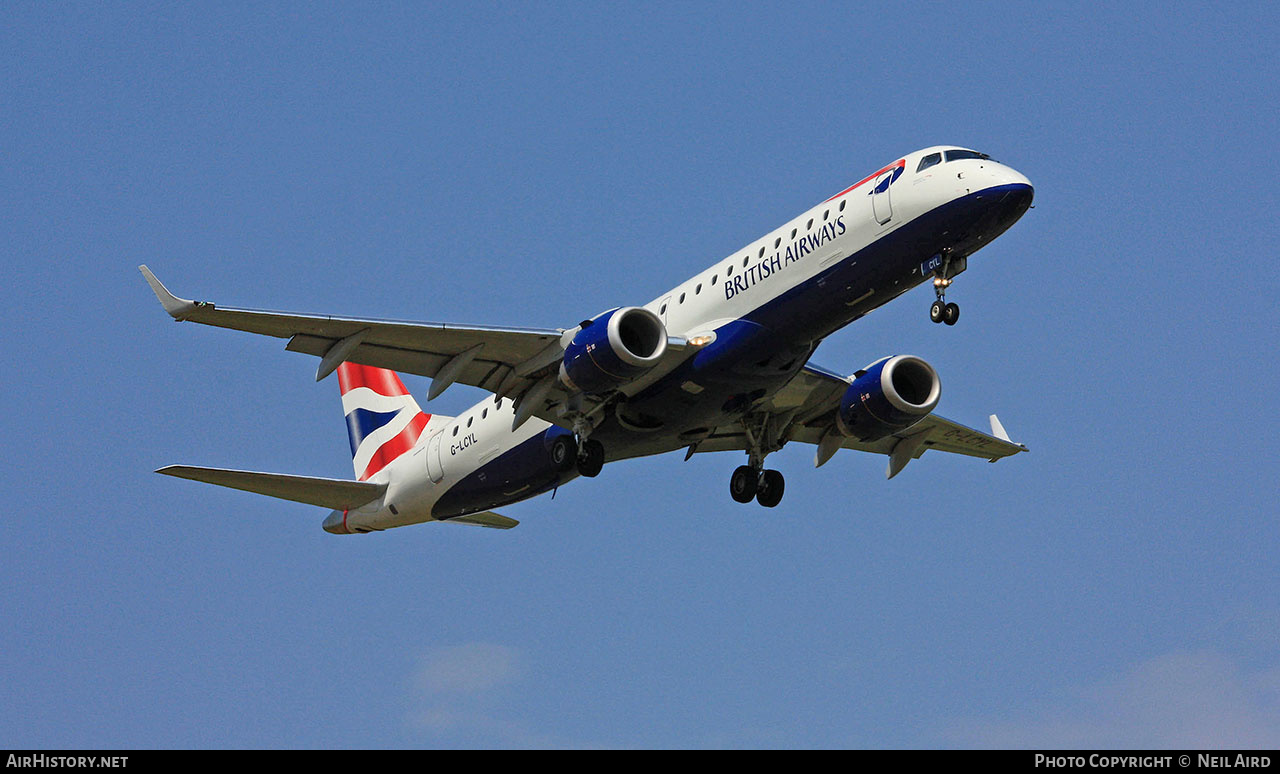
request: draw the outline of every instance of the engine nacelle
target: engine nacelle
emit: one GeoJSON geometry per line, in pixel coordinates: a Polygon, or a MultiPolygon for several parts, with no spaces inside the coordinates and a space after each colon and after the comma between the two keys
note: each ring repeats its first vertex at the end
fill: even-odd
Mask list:
{"type": "Polygon", "coordinates": [[[940,397],[940,381],[935,370],[925,361],[915,356],[899,355],[878,361],[867,368],[851,385],[843,395],[837,415],[837,428],[846,436],[865,441],[873,441],[910,427],[920,421],[935,408],[940,397]]]}
{"type": "Polygon", "coordinates": [[[626,307],[609,311],[593,319],[577,333],[565,351],[559,371],[560,382],[571,389],[593,394],[607,393],[637,378],[659,362],[667,347],[667,332],[663,323],[652,311],[638,307],[626,307]]]}

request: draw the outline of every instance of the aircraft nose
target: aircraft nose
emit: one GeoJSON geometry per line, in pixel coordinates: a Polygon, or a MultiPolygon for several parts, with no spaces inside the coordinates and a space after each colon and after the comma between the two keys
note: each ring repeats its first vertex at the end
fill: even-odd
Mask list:
{"type": "Polygon", "coordinates": [[[1026,176],[1007,166],[991,170],[991,185],[983,193],[988,203],[986,215],[996,233],[1001,233],[1019,219],[1030,207],[1034,198],[1034,187],[1026,176]]]}
{"type": "Polygon", "coordinates": [[[1011,190],[1022,188],[1027,194],[1034,194],[1034,188],[1027,177],[1013,168],[1000,164],[991,168],[992,184],[996,186],[1009,186],[1011,190]]]}

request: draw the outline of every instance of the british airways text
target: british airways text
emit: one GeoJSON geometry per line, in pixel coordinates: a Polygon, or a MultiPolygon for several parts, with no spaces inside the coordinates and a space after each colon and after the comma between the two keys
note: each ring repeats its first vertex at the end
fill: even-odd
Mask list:
{"type": "Polygon", "coordinates": [[[807,235],[787,246],[785,252],[779,251],[744,270],[741,274],[726,280],[724,286],[726,300],[753,287],[756,283],[765,280],[791,263],[799,260],[809,253],[814,251],[821,245],[845,233],[846,229],[842,214],[831,223],[823,225],[818,232],[807,235]]]}

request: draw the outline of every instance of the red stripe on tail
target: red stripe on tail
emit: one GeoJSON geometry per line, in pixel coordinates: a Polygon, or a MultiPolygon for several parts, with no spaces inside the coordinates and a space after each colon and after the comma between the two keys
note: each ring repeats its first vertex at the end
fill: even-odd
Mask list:
{"type": "Polygon", "coordinates": [[[386,396],[409,395],[407,390],[397,374],[391,370],[347,362],[343,362],[337,369],[341,393],[344,395],[351,390],[361,387],[367,387],[377,393],[386,396]]]}

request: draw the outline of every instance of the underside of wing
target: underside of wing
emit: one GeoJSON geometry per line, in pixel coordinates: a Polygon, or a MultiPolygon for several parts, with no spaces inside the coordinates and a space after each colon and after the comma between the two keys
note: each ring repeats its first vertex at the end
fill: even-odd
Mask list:
{"type": "Polygon", "coordinates": [[[306,504],[339,510],[353,510],[378,499],[386,490],[386,484],[270,473],[176,465],[158,469],[157,473],[203,482],[306,504]]]}
{"type": "MultiPolygon", "coordinates": [[[[992,430],[990,434],[955,422],[932,413],[904,430],[870,441],[841,436],[835,428],[834,415],[842,396],[853,381],[828,370],[809,364],[785,387],[755,409],[772,417],[785,417],[785,427],[778,428],[778,437],[785,441],[797,441],[819,446],[815,464],[822,465],[840,448],[887,455],[890,459],[886,473],[889,479],[896,475],[913,459],[917,459],[930,449],[986,459],[992,462],[1027,450],[1025,446],[1012,442],[994,415],[990,417],[992,430]]],[[[696,452],[749,450],[749,439],[740,424],[717,428],[697,445],[696,452]]]]}

